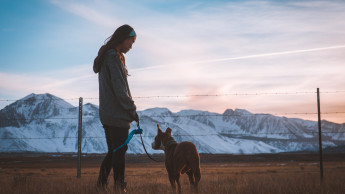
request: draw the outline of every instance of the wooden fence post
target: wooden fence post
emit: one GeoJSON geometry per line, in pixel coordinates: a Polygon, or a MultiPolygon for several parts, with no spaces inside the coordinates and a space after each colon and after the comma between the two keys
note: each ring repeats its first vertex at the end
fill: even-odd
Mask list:
{"type": "Polygon", "coordinates": [[[78,164],[77,171],[77,178],[80,178],[81,176],[81,150],[82,134],[82,111],[83,103],[83,99],[81,96],[79,99],[79,113],[78,130],[78,159],[77,166],[78,164]]]}
{"type": "Polygon", "coordinates": [[[319,150],[320,166],[320,179],[322,183],[323,180],[323,167],[322,150],[322,140],[321,123],[321,118],[320,103],[320,99],[319,88],[317,88],[317,100],[318,116],[318,124],[319,140],[319,150]]]}

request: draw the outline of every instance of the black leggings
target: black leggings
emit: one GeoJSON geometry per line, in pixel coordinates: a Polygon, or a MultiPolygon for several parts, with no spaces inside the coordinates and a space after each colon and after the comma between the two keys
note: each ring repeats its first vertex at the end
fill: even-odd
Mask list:
{"type": "Polygon", "coordinates": [[[114,127],[103,125],[105,132],[106,139],[108,148],[108,152],[103,161],[101,165],[97,185],[104,187],[108,184],[108,177],[112,167],[113,168],[114,178],[114,185],[120,185],[124,184],[125,164],[125,154],[128,148],[127,144],[115,152],[112,151],[124,143],[128,136],[129,128],[114,127]]]}

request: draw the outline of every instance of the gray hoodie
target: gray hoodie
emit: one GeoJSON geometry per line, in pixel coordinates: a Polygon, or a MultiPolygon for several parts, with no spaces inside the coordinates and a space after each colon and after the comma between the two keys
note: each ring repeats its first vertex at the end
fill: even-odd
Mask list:
{"type": "Polygon", "coordinates": [[[99,111],[101,123],[108,126],[130,128],[130,123],[134,120],[134,116],[136,112],[136,107],[132,99],[130,91],[128,84],[126,70],[124,64],[120,60],[117,54],[115,49],[110,49],[104,54],[103,63],[100,70],[98,75],[99,83],[99,111]]]}

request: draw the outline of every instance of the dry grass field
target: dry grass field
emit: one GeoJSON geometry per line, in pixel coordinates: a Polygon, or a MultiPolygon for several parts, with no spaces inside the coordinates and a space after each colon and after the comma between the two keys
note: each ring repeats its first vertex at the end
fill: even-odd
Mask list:
{"type": "MultiPolygon", "coordinates": [[[[199,193],[233,193],[237,194],[246,193],[308,193],[312,194],[319,193],[345,193],[345,155],[334,154],[325,157],[324,168],[324,180],[322,184],[320,181],[319,166],[316,155],[261,155],[245,156],[223,155],[201,155],[202,176],[199,188],[199,193]]],[[[83,158],[81,179],[76,178],[76,158],[71,156],[62,156],[58,157],[44,156],[33,156],[35,157],[2,155],[0,165],[0,193],[46,193],[50,194],[61,193],[114,193],[111,188],[114,182],[110,181],[107,191],[98,191],[95,186],[98,174],[98,169],[102,159],[100,156],[88,156],[83,158]]],[[[163,162],[157,163],[153,163],[143,156],[130,156],[127,158],[126,175],[126,181],[128,184],[128,193],[133,194],[141,193],[145,194],[162,193],[172,193],[165,168],[163,162]]],[[[183,175],[181,180],[182,184],[182,193],[193,193],[189,186],[187,175],[183,175]]]]}

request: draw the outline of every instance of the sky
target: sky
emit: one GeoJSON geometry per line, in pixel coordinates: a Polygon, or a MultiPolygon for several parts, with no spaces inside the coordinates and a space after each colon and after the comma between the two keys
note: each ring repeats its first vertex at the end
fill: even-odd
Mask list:
{"type": "Polygon", "coordinates": [[[139,111],[156,107],[165,107],[174,112],[189,109],[194,109],[222,113],[227,109],[245,109],[253,113],[267,113],[279,116],[317,120],[317,99],[316,90],[320,87],[321,118],[338,123],[345,123],[345,64],[345,21],[345,1],[329,1],[295,0],[282,1],[274,0],[250,1],[162,0],[135,1],[103,0],[0,0],[0,109],[21,98],[33,93],[38,94],[49,93],[64,99],[74,105],[78,104],[77,98],[84,97],[84,103],[98,104],[98,77],[92,70],[93,61],[104,42],[120,25],[129,24],[135,29],[138,36],[131,51],[126,54],[126,62],[130,75],[128,79],[132,95],[139,111]]]}

